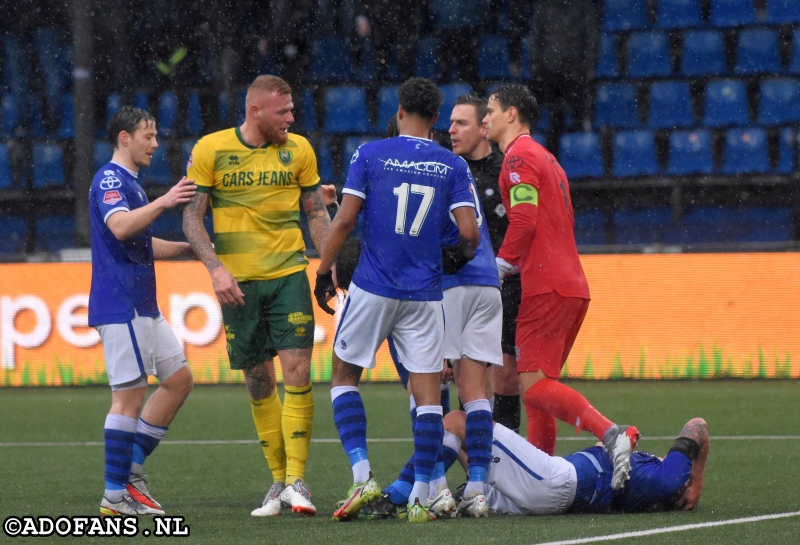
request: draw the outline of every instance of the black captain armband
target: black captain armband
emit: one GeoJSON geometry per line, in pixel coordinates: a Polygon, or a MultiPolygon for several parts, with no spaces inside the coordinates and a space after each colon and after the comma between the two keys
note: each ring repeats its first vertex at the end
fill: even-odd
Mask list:
{"type": "Polygon", "coordinates": [[[455,274],[468,263],[472,260],[464,255],[460,245],[454,245],[441,247],[443,267],[443,273],[447,275],[455,274]]]}
{"type": "Polygon", "coordinates": [[[685,454],[690,460],[695,461],[699,455],[700,447],[696,441],[687,437],[678,437],[673,444],[669,451],[670,452],[676,451],[685,454]]]}

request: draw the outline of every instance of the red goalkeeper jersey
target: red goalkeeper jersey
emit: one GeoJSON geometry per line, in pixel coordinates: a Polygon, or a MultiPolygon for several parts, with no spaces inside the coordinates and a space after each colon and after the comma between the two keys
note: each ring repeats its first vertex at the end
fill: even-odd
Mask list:
{"type": "Polygon", "coordinates": [[[508,146],[499,180],[501,195],[509,220],[509,225],[502,245],[497,256],[520,269],[523,298],[555,291],[563,297],[590,298],[588,284],[579,259],[574,234],[574,216],[567,177],[555,157],[526,134],[518,137],[508,146]]]}

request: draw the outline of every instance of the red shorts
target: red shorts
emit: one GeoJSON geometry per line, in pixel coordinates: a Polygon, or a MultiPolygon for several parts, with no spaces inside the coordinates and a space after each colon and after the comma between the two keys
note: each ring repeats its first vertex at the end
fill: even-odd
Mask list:
{"type": "Polygon", "coordinates": [[[558,378],[569,354],[588,310],[590,300],[573,297],[563,297],[555,292],[522,298],[516,322],[516,364],[518,373],[538,371],[540,368],[548,378],[558,378]]]}

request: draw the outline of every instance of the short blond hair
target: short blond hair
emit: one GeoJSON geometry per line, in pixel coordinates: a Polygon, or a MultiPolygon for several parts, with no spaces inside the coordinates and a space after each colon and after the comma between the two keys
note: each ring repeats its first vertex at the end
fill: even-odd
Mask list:
{"type": "Polygon", "coordinates": [[[272,75],[260,75],[252,82],[248,89],[246,97],[246,103],[249,103],[254,92],[259,92],[276,93],[279,95],[291,94],[292,90],[288,83],[280,77],[272,75]]]}

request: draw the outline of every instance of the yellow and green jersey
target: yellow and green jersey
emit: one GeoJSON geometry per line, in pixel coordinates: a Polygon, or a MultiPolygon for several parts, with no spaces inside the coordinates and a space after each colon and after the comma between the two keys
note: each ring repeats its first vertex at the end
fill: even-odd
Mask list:
{"type": "Polygon", "coordinates": [[[187,177],[194,180],[200,192],[209,193],[213,217],[216,253],[223,264],[238,281],[275,279],[304,270],[308,263],[304,254],[305,246],[301,232],[299,203],[301,192],[315,191],[320,185],[315,154],[307,140],[290,132],[286,144],[268,143],[257,149],[245,143],[238,127],[210,134],[199,140],[192,151],[187,167],[187,177]]]}

